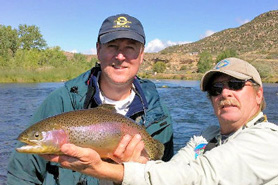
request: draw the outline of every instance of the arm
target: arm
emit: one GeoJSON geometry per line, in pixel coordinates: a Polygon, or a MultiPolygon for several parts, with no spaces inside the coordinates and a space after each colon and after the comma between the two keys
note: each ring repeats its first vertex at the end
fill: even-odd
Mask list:
{"type": "Polygon", "coordinates": [[[61,151],[66,155],[42,155],[45,159],[53,162],[60,163],[63,167],[71,169],[78,172],[98,178],[111,180],[117,183],[118,183],[122,182],[123,176],[123,165],[121,164],[116,164],[103,161],[100,157],[98,153],[91,149],[87,148],[83,148],[76,146],[72,144],[65,144],[61,147],[61,151]]]}
{"type": "MultiPolygon", "coordinates": [[[[142,163],[146,163],[148,159],[140,155],[144,147],[144,144],[141,140],[141,136],[136,134],[133,138],[128,135],[126,135],[121,141],[118,146],[114,153],[112,158],[120,164],[114,164],[103,161],[97,153],[93,150],[88,148],[84,148],[78,147],[72,144],[64,144],[61,148],[61,150],[65,155],[58,156],[54,155],[43,155],[42,157],[48,160],[53,162],[60,163],[62,167],[68,168],[75,171],[98,178],[104,179],[111,180],[117,183],[121,183],[123,181],[124,173],[128,173],[125,176],[134,176],[134,172],[136,171],[136,177],[138,178],[138,182],[145,182],[139,179],[144,177],[144,169],[145,165],[141,165],[141,169],[142,173],[138,174],[140,167],[136,168],[142,163]],[[126,163],[122,164],[123,161],[136,162],[136,163],[126,163]],[[127,165],[127,169],[123,168],[127,165]],[[134,168],[133,164],[137,167],[134,168]],[[142,177],[139,175],[143,175],[142,177]]],[[[192,152],[192,147],[191,145],[186,148],[178,153],[175,157],[174,163],[181,163],[179,158],[186,156],[190,158],[194,159],[194,152],[192,152]]],[[[162,163],[162,161],[151,161],[154,163],[162,163]]],[[[192,145],[194,145],[194,141],[192,141],[192,145]]]]}
{"type": "Polygon", "coordinates": [[[277,130],[252,128],[253,129],[247,129],[227,143],[215,148],[196,159],[190,160],[190,153],[185,154],[186,147],[184,148],[183,155],[176,158],[176,155],[171,161],[166,163],[157,161],[150,161],[146,164],[130,163],[124,163],[124,175],[123,184],[154,184],[162,185],[171,183],[172,184],[263,184],[267,182],[277,183],[275,180],[278,174],[277,170],[278,166],[277,156],[278,154],[278,147],[277,142],[278,136],[277,130]],[[136,175],[131,175],[135,172],[136,170],[136,175]],[[183,156],[188,154],[188,157],[183,156]]]}
{"type": "Polygon", "coordinates": [[[101,159],[98,153],[91,149],[87,148],[83,148],[76,146],[72,144],[65,144],[61,147],[61,151],[65,154],[63,155],[41,155],[43,158],[52,162],[59,163],[64,167],[88,175],[98,178],[110,180],[119,183],[123,180],[123,170],[124,172],[122,161],[134,161],[144,163],[146,163],[148,159],[140,155],[144,148],[144,144],[142,140],[141,141],[141,136],[137,134],[133,137],[128,135],[124,136],[114,153],[111,157],[114,160],[118,162],[118,164],[106,162],[101,159]]]}

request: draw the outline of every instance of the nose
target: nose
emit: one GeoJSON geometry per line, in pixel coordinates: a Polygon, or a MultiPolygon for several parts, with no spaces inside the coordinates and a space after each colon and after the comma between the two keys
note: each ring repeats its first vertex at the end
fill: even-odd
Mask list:
{"type": "Polygon", "coordinates": [[[117,51],[116,58],[118,61],[124,61],[125,60],[125,56],[124,56],[123,52],[119,51],[118,53],[117,51]]]}
{"type": "Polygon", "coordinates": [[[232,91],[234,90],[230,90],[226,85],[223,87],[222,93],[221,93],[223,97],[228,97],[232,95],[232,91]]]}

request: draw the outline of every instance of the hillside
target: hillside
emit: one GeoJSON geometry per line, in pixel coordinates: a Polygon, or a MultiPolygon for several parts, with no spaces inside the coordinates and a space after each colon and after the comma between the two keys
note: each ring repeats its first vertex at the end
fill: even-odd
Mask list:
{"type": "Polygon", "coordinates": [[[260,15],[251,21],[239,27],[235,28],[230,28],[216,33],[210,36],[196,42],[182,45],[178,45],[164,49],[161,53],[191,53],[196,52],[209,51],[214,54],[216,54],[226,49],[233,49],[238,51],[238,53],[255,52],[266,52],[278,50],[278,10],[274,11],[271,11],[260,15]]]}
{"type": "Polygon", "coordinates": [[[174,75],[179,74],[187,75],[186,79],[196,78],[197,65],[199,54],[204,51],[210,52],[214,58],[223,51],[228,49],[232,49],[236,51],[239,57],[251,63],[258,68],[262,76],[268,76],[262,73],[269,73],[270,72],[275,75],[270,75],[266,81],[277,82],[278,66],[278,10],[274,10],[260,15],[256,17],[251,21],[237,28],[229,28],[193,43],[169,47],[158,53],[146,53],[145,56],[144,63],[140,71],[143,73],[151,73],[153,64],[158,61],[161,61],[166,63],[167,68],[165,73],[174,75]]]}

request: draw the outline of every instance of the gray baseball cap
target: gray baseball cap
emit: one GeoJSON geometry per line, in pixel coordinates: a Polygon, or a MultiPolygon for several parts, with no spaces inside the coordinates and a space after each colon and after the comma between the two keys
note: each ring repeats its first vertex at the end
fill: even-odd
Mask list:
{"type": "Polygon", "coordinates": [[[243,60],[236,58],[226,58],[217,63],[215,67],[211,70],[207,71],[204,75],[201,80],[200,87],[202,91],[207,91],[208,89],[208,85],[212,79],[213,75],[217,73],[221,73],[226,74],[235,78],[243,80],[247,80],[252,79],[262,87],[262,82],[259,73],[256,68],[249,63],[243,60]]]}
{"type": "Polygon", "coordinates": [[[112,16],[111,16],[105,19],[99,31],[98,38],[99,42],[104,44],[116,39],[125,38],[132,39],[142,43],[143,44],[145,44],[145,35],[143,27],[140,21],[137,19],[127,14],[120,14],[112,16]]]}

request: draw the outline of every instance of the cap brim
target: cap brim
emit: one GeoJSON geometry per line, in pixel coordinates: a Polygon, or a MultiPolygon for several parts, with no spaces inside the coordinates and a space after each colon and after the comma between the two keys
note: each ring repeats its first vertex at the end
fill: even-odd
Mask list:
{"type": "Polygon", "coordinates": [[[128,39],[132,39],[137,41],[143,44],[145,44],[145,42],[144,37],[139,34],[138,34],[135,32],[128,31],[126,30],[121,30],[123,31],[118,31],[106,33],[100,36],[99,38],[100,42],[104,44],[116,39],[126,38],[128,39]]]}
{"type": "Polygon", "coordinates": [[[247,80],[253,78],[247,75],[245,75],[241,73],[229,70],[222,71],[218,70],[211,70],[207,72],[206,72],[204,76],[203,76],[201,80],[200,87],[202,91],[207,91],[207,86],[214,74],[219,73],[227,74],[228,75],[241,80],[247,80]]]}

